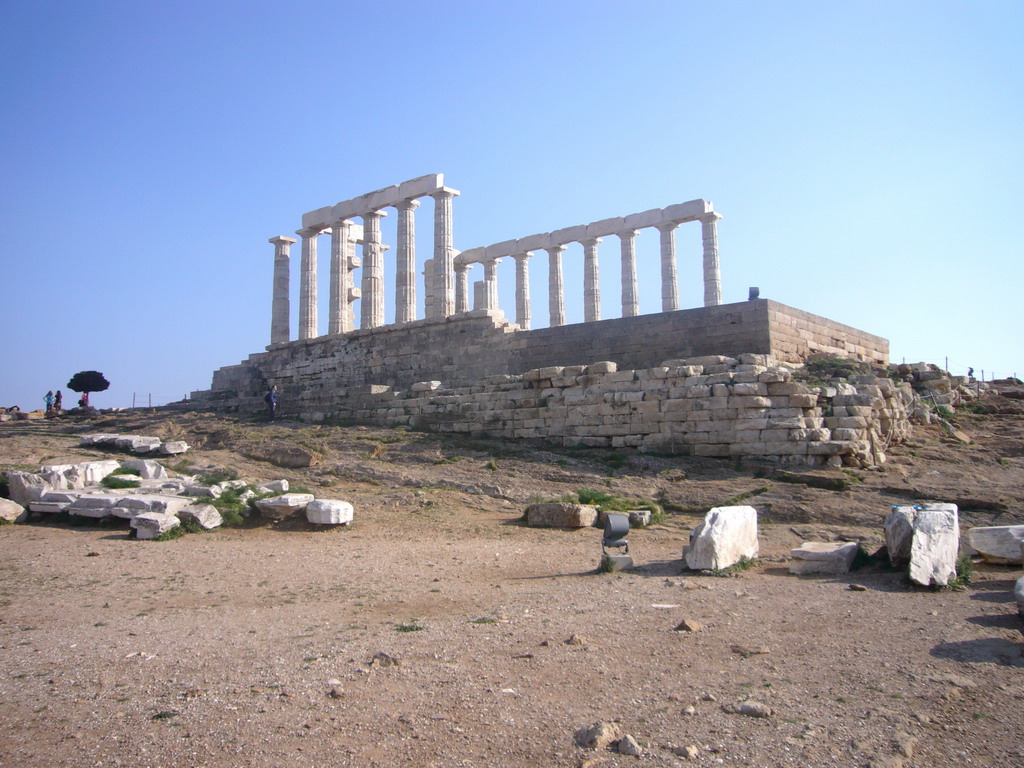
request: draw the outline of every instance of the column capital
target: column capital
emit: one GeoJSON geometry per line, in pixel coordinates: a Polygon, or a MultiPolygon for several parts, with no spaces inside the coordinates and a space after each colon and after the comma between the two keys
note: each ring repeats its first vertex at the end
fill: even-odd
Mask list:
{"type": "Polygon", "coordinates": [[[332,230],[342,230],[346,226],[351,226],[353,223],[351,219],[346,218],[342,218],[332,222],[331,226],[332,230]]]}
{"type": "Polygon", "coordinates": [[[387,216],[387,212],[382,209],[367,211],[358,215],[365,220],[375,217],[379,218],[383,218],[387,216]]]}
{"type": "Polygon", "coordinates": [[[400,211],[410,211],[420,206],[419,200],[411,198],[407,198],[399,201],[393,206],[400,211]]]}
{"type": "Polygon", "coordinates": [[[288,245],[296,243],[298,241],[296,239],[281,235],[279,235],[268,239],[268,242],[274,244],[288,244],[288,245]]]}
{"type": "Polygon", "coordinates": [[[614,234],[621,239],[634,238],[638,235],[639,230],[635,229],[628,229],[614,234]]]}
{"type": "Polygon", "coordinates": [[[447,187],[441,187],[430,194],[430,196],[436,199],[440,198],[460,196],[461,192],[455,189],[447,187]]]}
{"type": "Polygon", "coordinates": [[[716,221],[724,217],[717,212],[713,211],[708,213],[698,216],[698,219],[703,223],[707,223],[716,221]]]}
{"type": "Polygon", "coordinates": [[[599,244],[604,240],[600,237],[595,237],[593,238],[585,238],[580,240],[579,242],[586,247],[589,246],[595,246],[599,244]]]}
{"type": "Polygon", "coordinates": [[[466,273],[470,268],[473,264],[466,262],[456,262],[454,265],[454,269],[456,273],[466,273]]]}
{"type": "Polygon", "coordinates": [[[544,249],[546,251],[551,255],[559,255],[567,249],[567,244],[556,244],[558,245],[549,246],[544,249]]]}
{"type": "Polygon", "coordinates": [[[673,232],[680,226],[681,222],[677,221],[664,221],[655,225],[655,228],[661,232],[673,232]]]}
{"type": "Polygon", "coordinates": [[[296,234],[303,238],[307,238],[314,237],[320,234],[322,230],[319,228],[306,228],[302,229],[296,230],[296,234]]]}
{"type": "Polygon", "coordinates": [[[514,260],[518,262],[527,260],[531,258],[533,254],[530,251],[527,251],[514,254],[511,256],[514,260]]]}

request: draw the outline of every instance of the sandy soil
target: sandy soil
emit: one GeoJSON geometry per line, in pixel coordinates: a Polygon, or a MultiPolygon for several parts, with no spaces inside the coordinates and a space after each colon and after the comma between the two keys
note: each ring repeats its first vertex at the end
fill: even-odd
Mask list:
{"type": "Polygon", "coordinates": [[[888,505],[914,499],[959,500],[965,524],[1024,522],[1024,429],[1017,405],[996,404],[996,413],[961,417],[972,446],[949,442],[936,430],[924,429],[884,467],[841,491],[811,486],[849,477],[841,472],[783,478],[765,465],[539,448],[376,429],[269,425],[195,415],[131,414],[87,424],[0,423],[0,469],[100,456],[76,447],[80,431],[123,431],[189,440],[193,467],[229,467],[255,482],[286,477],[324,497],[352,500],[357,516],[352,527],[315,531],[301,521],[224,530],[163,542],[136,542],[118,525],[84,527],[47,523],[0,527],[0,716],[4,725],[0,766],[626,766],[1019,766],[1024,764],[1024,643],[1010,590],[1021,569],[981,565],[965,591],[913,590],[900,574],[874,567],[842,577],[794,577],[786,573],[787,552],[804,538],[858,538],[877,545],[888,505]],[[599,575],[600,532],[529,529],[518,522],[526,501],[582,487],[659,499],[671,510],[665,522],[630,535],[636,569],[599,575]],[[742,495],[761,512],[762,560],[730,579],[682,572],[680,553],[700,510],[742,495]],[[577,747],[572,734],[597,721],[614,721],[645,748],[640,758],[577,747]],[[246,446],[278,441],[314,448],[322,460],[308,469],[286,470],[243,456],[246,446]],[[771,708],[762,719],[726,711],[748,698],[771,708]],[[706,625],[697,632],[675,631],[683,618],[706,625]],[[695,746],[692,759],[672,751],[695,746]]]}

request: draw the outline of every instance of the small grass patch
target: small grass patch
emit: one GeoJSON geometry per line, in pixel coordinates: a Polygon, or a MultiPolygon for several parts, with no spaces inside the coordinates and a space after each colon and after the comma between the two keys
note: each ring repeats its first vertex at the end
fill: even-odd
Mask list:
{"type": "Polygon", "coordinates": [[[113,475],[109,475],[101,480],[101,485],[110,489],[119,489],[138,488],[142,484],[137,480],[130,480],[121,476],[113,475]]]}
{"type": "Polygon", "coordinates": [[[119,476],[130,475],[140,477],[141,475],[141,471],[137,469],[120,467],[114,471],[110,474],[114,476],[119,476]]]}
{"type": "Polygon", "coordinates": [[[498,471],[499,467],[495,459],[491,459],[483,466],[487,469],[493,471],[498,471]]]}
{"type": "Polygon", "coordinates": [[[418,624],[414,619],[412,622],[403,624],[396,625],[396,631],[403,633],[417,632],[425,629],[425,627],[418,624]]]}
{"type": "Polygon", "coordinates": [[[973,562],[968,554],[961,554],[958,558],[956,565],[956,577],[949,582],[945,589],[956,591],[964,590],[971,582],[973,578],[973,562]]]}
{"type": "Polygon", "coordinates": [[[741,557],[738,562],[726,568],[711,570],[710,574],[717,577],[732,577],[737,576],[741,573],[755,566],[759,561],[755,558],[741,557]]]}
{"type": "Polygon", "coordinates": [[[734,506],[741,505],[744,501],[762,494],[770,490],[771,484],[743,492],[727,500],[718,506],[734,506]]]}
{"type": "Polygon", "coordinates": [[[457,455],[455,456],[439,458],[433,462],[436,466],[437,465],[453,464],[463,460],[465,457],[457,455]]]}
{"type": "Polygon", "coordinates": [[[161,542],[175,540],[185,536],[188,532],[184,526],[179,525],[147,541],[161,542]]]}
{"type": "Polygon", "coordinates": [[[213,485],[238,479],[238,472],[230,468],[218,468],[200,474],[196,477],[200,482],[206,485],[213,485]]]}
{"type": "Polygon", "coordinates": [[[486,617],[481,617],[471,620],[469,623],[477,625],[486,625],[497,624],[498,620],[496,618],[485,616],[486,617]]]}
{"type": "Polygon", "coordinates": [[[620,571],[619,563],[612,557],[607,554],[603,554],[598,569],[598,573],[616,573],[620,571]]]}

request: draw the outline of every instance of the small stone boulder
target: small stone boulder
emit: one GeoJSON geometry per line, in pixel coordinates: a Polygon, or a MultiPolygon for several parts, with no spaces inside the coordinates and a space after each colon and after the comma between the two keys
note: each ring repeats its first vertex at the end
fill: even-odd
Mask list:
{"type": "Polygon", "coordinates": [[[789,566],[789,572],[793,574],[841,574],[849,572],[859,546],[856,542],[805,542],[791,551],[792,560],[789,566]]]}
{"type": "Polygon", "coordinates": [[[1022,544],[1024,544],[1024,525],[998,526],[976,527],[970,528],[967,535],[970,546],[981,555],[985,561],[1000,564],[1022,564],[1022,544]]]}
{"type": "Polygon", "coordinates": [[[197,524],[205,530],[211,530],[222,525],[223,521],[221,514],[213,505],[198,503],[196,504],[191,504],[177,511],[176,515],[181,522],[193,522],[197,524]]]}
{"type": "Polygon", "coordinates": [[[8,480],[10,499],[23,507],[28,507],[31,502],[40,499],[44,492],[54,489],[41,475],[21,471],[13,470],[8,473],[8,480]]]}
{"type": "Polygon", "coordinates": [[[181,525],[179,519],[175,515],[155,512],[149,512],[137,516],[131,519],[130,525],[136,532],[136,539],[153,539],[181,525]]]}
{"type": "Polygon", "coordinates": [[[0,520],[10,523],[17,523],[22,522],[28,517],[28,511],[21,505],[11,500],[0,498],[0,520]]]}
{"type": "Polygon", "coordinates": [[[910,558],[914,526],[918,510],[915,506],[908,505],[893,506],[883,525],[888,556],[893,567],[899,567],[909,562],[910,558]]]}
{"type": "Polygon", "coordinates": [[[258,490],[262,493],[273,493],[280,494],[287,493],[289,489],[289,482],[285,479],[280,479],[278,480],[272,481],[259,486],[258,490]]]}
{"type": "Polygon", "coordinates": [[[264,517],[273,520],[280,520],[299,512],[303,511],[314,498],[313,494],[299,493],[287,493],[278,496],[256,501],[256,505],[264,517]]]}
{"type": "Polygon", "coordinates": [[[169,441],[161,444],[157,450],[159,453],[167,455],[175,455],[187,452],[189,449],[189,445],[184,441],[169,441]]]}
{"type": "Polygon", "coordinates": [[[546,527],[577,528],[593,526],[596,522],[598,513],[596,506],[578,504],[566,502],[550,502],[530,505],[526,510],[527,524],[532,527],[546,527]]]}
{"type": "Polygon", "coordinates": [[[757,524],[757,511],[751,506],[715,507],[707,513],[704,521],[693,530],[685,556],[687,567],[693,570],[719,570],[730,567],[744,558],[755,558],[758,553],[757,524]]]}
{"type": "Polygon", "coordinates": [[[574,740],[577,746],[588,749],[597,750],[607,749],[612,744],[622,738],[622,731],[616,723],[606,722],[596,722],[590,726],[579,729],[574,735],[574,740]]]}
{"type": "Polygon", "coordinates": [[[315,499],[307,504],[306,511],[307,519],[309,523],[324,525],[348,525],[353,519],[354,513],[353,504],[341,500],[315,499]]]}

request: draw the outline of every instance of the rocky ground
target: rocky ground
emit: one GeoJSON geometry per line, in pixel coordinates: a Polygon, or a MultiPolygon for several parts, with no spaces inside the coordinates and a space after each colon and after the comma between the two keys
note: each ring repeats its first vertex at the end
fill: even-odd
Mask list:
{"type": "Polygon", "coordinates": [[[1021,402],[994,396],[957,415],[957,425],[973,442],[965,445],[937,427],[923,427],[878,470],[782,472],[767,464],[638,455],[624,451],[557,449],[371,428],[269,424],[197,414],[125,413],[84,422],[0,422],[0,470],[109,457],[109,452],[78,448],[77,435],[89,432],[137,433],[189,441],[194,450],[164,462],[180,472],[225,467],[254,482],[284,477],[324,498],[349,499],[357,511],[352,527],[316,531],[303,521],[248,525],[162,542],[135,541],[125,523],[79,527],[52,522],[0,527],[0,644],[5,662],[0,670],[0,766],[525,766],[1019,766],[1024,763],[1024,629],[1009,591],[1021,568],[976,565],[974,582],[961,592],[913,589],[896,573],[875,565],[843,577],[789,576],[784,558],[801,540],[859,539],[872,548],[881,543],[881,523],[891,504],[930,500],[958,503],[963,525],[1024,523],[1024,409],[1021,402]],[[527,529],[519,520],[525,504],[582,488],[659,501],[668,511],[664,522],[630,535],[636,569],[599,575],[600,532],[527,529]],[[751,569],[722,578],[683,572],[680,555],[690,529],[711,505],[751,503],[760,514],[762,559],[751,569]],[[639,742],[640,757],[578,747],[573,733],[602,720],[639,742]],[[311,467],[280,468],[273,458],[304,456],[312,456],[311,467]],[[731,711],[748,699],[763,705],[757,717],[731,711]],[[686,619],[697,631],[675,630],[686,619]]]}

